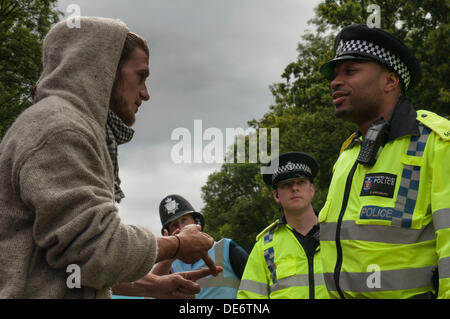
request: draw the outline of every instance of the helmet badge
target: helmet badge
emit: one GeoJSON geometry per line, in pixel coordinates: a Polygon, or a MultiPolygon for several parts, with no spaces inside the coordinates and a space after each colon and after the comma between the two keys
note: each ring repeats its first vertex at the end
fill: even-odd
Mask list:
{"type": "Polygon", "coordinates": [[[290,160],[286,165],[285,169],[286,168],[288,170],[292,170],[296,167],[295,166],[290,160]]]}
{"type": "Polygon", "coordinates": [[[179,203],[175,201],[175,200],[170,197],[165,200],[166,204],[164,205],[166,209],[168,214],[175,214],[176,211],[179,207],[179,203]]]}

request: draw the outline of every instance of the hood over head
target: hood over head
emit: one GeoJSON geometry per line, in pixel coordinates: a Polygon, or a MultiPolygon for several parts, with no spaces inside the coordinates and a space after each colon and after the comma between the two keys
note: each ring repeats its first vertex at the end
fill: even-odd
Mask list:
{"type": "Polygon", "coordinates": [[[69,101],[84,114],[95,119],[101,126],[105,126],[111,93],[124,42],[129,31],[127,27],[122,21],[107,18],[93,17],[80,17],[79,29],[65,20],[54,25],[44,39],[43,50],[43,71],[37,83],[35,94],[35,103],[48,96],[57,96],[69,101]]]}

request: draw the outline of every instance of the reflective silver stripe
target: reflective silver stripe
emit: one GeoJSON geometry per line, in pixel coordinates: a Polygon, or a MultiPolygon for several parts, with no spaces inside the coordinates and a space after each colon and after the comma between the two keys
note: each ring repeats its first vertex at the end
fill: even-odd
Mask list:
{"type": "Polygon", "coordinates": [[[324,274],[322,273],[317,273],[319,274],[314,274],[314,278],[315,286],[325,285],[325,283],[324,274]]]}
{"type": "MultiPolygon", "coordinates": [[[[339,286],[343,291],[356,292],[372,292],[381,291],[402,290],[426,287],[432,286],[432,271],[436,266],[429,266],[429,267],[389,270],[379,272],[380,284],[380,288],[375,287],[371,288],[367,283],[369,276],[374,275],[374,272],[341,272],[340,277],[339,286]]],[[[324,275],[328,290],[333,291],[337,291],[334,282],[333,273],[325,273],[324,275]]]]}
{"type": "MultiPolygon", "coordinates": [[[[224,249],[224,245],[225,241],[226,240],[222,239],[221,240],[217,242],[214,249],[215,253],[215,261],[216,265],[224,266],[224,254],[223,256],[224,249]]],[[[222,273],[223,272],[219,273],[222,274],[222,273]]]]}
{"type": "Polygon", "coordinates": [[[450,257],[444,257],[439,260],[438,266],[439,278],[441,279],[446,278],[450,278],[450,257]]]}
{"type": "MultiPolygon", "coordinates": [[[[341,225],[340,240],[356,240],[378,242],[382,243],[403,244],[410,244],[427,241],[435,239],[435,234],[432,222],[420,229],[416,229],[400,228],[383,225],[357,224],[354,220],[344,220],[341,225]]],[[[335,238],[337,223],[321,223],[320,241],[335,241],[335,238]]]]}
{"type": "Polygon", "coordinates": [[[217,276],[218,277],[214,277],[202,278],[198,280],[197,281],[201,288],[214,287],[227,287],[231,288],[238,289],[240,284],[240,280],[232,278],[228,278],[224,277],[220,278],[217,276]]]}
{"type": "Polygon", "coordinates": [[[450,208],[448,209],[444,209],[438,210],[433,213],[433,222],[435,230],[437,231],[441,229],[450,228],[450,208]]]}
{"type": "Polygon", "coordinates": [[[246,279],[242,280],[239,287],[239,290],[243,290],[251,292],[268,297],[269,296],[269,292],[267,284],[254,281],[246,279]]]}
{"type": "MultiPolygon", "coordinates": [[[[238,289],[240,282],[240,280],[233,278],[228,278],[224,277],[223,272],[220,272],[216,277],[212,277],[202,278],[197,281],[201,288],[214,287],[228,287],[238,289]]],[[[225,240],[223,239],[216,243],[214,247],[215,255],[215,263],[216,265],[224,267],[225,262],[224,261],[224,254],[223,256],[224,250],[225,240]]]]}
{"type": "MultiPolygon", "coordinates": [[[[275,284],[270,287],[270,292],[274,292],[280,290],[293,287],[309,287],[309,279],[307,274],[298,274],[296,275],[295,275],[279,279],[278,280],[275,284]]],[[[325,285],[323,274],[319,273],[321,274],[314,274],[314,282],[315,286],[324,285],[325,285]]]]}
{"type": "Polygon", "coordinates": [[[334,278],[334,273],[325,273],[323,274],[324,278],[327,288],[328,291],[337,291],[334,278]]]}
{"type": "Polygon", "coordinates": [[[292,287],[292,286],[296,286],[300,287],[307,286],[309,285],[308,280],[308,275],[302,274],[297,274],[299,275],[295,275],[288,277],[278,279],[277,283],[276,283],[270,287],[270,292],[274,292],[280,290],[292,287]]]}

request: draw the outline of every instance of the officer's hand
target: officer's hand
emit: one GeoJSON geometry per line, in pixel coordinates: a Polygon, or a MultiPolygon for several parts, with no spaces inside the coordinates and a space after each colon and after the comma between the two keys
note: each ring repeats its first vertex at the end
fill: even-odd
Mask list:
{"type": "Polygon", "coordinates": [[[212,272],[212,274],[217,275],[218,273],[216,266],[214,262],[208,254],[208,250],[212,247],[214,243],[214,239],[206,233],[201,232],[201,226],[193,224],[183,227],[177,236],[179,237],[180,241],[180,246],[176,258],[179,259],[185,263],[193,263],[202,258],[207,266],[212,272]]]}

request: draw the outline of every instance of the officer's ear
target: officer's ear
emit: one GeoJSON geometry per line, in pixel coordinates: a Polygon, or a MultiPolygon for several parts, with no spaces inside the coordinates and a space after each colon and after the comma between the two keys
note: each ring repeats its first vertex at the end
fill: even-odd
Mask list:
{"type": "MultiPolygon", "coordinates": [[[[387,93],[394,91],[395,92],[401,93],[402,91],[401,83],[398,74],[384,67],[384,73],[383,73],[385,81],[384,82],[384,92],[387,93]]],[[[398,95],[397,93],[396,96],[398,95]]]]}
{"type": "Polygon", "coordinates": [[[276,188],[274,191],[273,189],[273,194],[274,200],[278,203],[280,203],[278,191],[276,188]]]}

